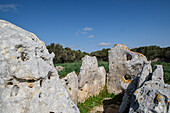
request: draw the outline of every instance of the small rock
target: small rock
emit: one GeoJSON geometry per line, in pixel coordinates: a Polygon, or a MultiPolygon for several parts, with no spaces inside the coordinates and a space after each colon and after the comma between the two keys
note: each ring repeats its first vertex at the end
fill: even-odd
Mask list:
{"type": "Polygon", "coordinates": [[[60,71],[64,69],[64,67],[62,66],[57,66],[55,67],[57,71],[60,71]]]}

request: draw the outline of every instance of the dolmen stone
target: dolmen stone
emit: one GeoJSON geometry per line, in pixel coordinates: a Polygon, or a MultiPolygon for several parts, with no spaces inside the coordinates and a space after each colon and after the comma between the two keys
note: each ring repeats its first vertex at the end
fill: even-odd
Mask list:
{"type": "Polygon", "coordinates": [[[63,86],[66,88],[71,100],[77,105],[77,100],[78,102],[77,98],[78,100],[78,78],[76,73],[74,72],[70,72],[72,73],[67,74],[67,76],[61,79],[63,86]]]}
{"type": "Polygon", "coordinates": [[[139,77],[136,77],[130,84],[125,92],[122,103],[119,109],[119,113],[123,113],[127,112],[132,113],[170,113],[170,107],[169,109],[170,103],[170,85],[166,84],[164,84],[163,77],[163,70],[162,65],[156,65],[154,70],[153,73],[148,74],[148,69],[149,65],[145,65],[143,70],[139,77]]]}
{"type": "Polygon", "coordinates": [[[121,44],[115,44],[115,46],[109,50],[108,55],[109,53],[109,72],[107,76],[107,86],[109,93],[119,94],[120,93],[126,89],[133,79],[139,75],[143,68],[144,64],[148,63],[147,59],[144,55],[140,53],[134,52],[128,49],[125,45],[121,44]]]}
{"type": "Polygon", "coordinates": [[[66,90],[62,85],[60,81],[58,76],[57,71],[53,65],[53,61],[54,54],[50,54],[46,48],[45,44],[41,41],[33,34],[6,21],[0,19],[0,113],[79,113],[77,106],[71,101],[68,94],[66,90]]]}
{"type": "Polygon", "coordinates": [[[92,57],[87,55],[83,58],[82,59],[82,65],[80,69],[80,72],[78,78],[78,91],[79,89],[78,96],[78,101],[80,102],[84,102],[85,100],[86,99],[91,96],[99,94],[100,90],[102,90],[104,87],[105,86],[106,72],[103,66],[99,67],[98,66],[97,58],[94,56],[92,57]]]}

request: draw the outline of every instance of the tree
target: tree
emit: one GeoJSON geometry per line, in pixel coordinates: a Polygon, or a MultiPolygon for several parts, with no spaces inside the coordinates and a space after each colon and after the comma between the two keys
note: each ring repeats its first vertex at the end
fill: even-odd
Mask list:
{"type": "Polygon", "coordinates": [[[74,51],[76,50],[70,50],[72,49],[68,47],[64,48],[63,47],[62,45],[58,44],[51,43],[50,45],[47,45],[47,48],[50,53],[52,53],[52,51],[55,55],[54,59],[53,60],[54,64],[59,63],[71,62],[75,62],[81,60],[81,58],[85,56],[85,55],[89,53],[84,52],[79,51],[81,50],[74,51]]]}

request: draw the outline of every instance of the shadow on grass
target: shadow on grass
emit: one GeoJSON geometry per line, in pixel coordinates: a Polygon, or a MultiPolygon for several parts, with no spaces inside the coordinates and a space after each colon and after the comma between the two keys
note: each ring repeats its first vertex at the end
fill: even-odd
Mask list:
{"type": "Polygon", "coordinates": [[[104,100],[103,103],[104,112],[102,113],[117,113],[119,109],[120,104],[121,104],[124,93],[121,93],[117,95],[112,99],[104,100]]]}

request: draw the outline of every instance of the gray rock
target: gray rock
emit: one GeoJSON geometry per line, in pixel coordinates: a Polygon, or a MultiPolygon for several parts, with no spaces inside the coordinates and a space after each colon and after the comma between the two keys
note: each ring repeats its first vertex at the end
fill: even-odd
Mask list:
{"type": "Polygon", "coordinates": [[[78,92],[78,78],[75,72],[70,72],[72,73],[69,73],[66,77],[61,79],[63,86],[66,88],[71,100],[76,104],[77,104],[78,92]]]}
{"type": "Polygon", "coordinates": [[[143,68],[141,73],[140,74],[140,79],[138,80],[138,84],[137,88],[141,87],[148,78],[146,78],[150,76],[148,76],[151,72],[152,74],[152,68],[150,63],[146,64],[145,64],[143,68]]]}
{"type": "Polygon", "coordinates": [[[121,44],[117,44],[110,50],[109,51],[109,72],[107,78],[107,87],[109,92],[112,93],[117,94],[121,92],[126,89],[132,80],[139,75],[144,65],[144,64],[148,63],[147,58],[143,55],[142,54],[130,51],[125,45],[121,44]],[[127,75],[131,77],[131,79],[130,80],[126,80],[125,77],[127,75]]]}
{"type": "Polygon", "coordinates": [[[156,82],[156,81],[160,83],[164,83],[163,74],[163,70],[162,65],[157,65],[153,68],[155,68],[155,70],[152,75],[152,80],[156,82]]]}
{"type": "Polygon", "coordinates": [[[67,113],[79,113],[79,111],[75,104],[71,101],[67,92],[60,82],[57,72],[54,66],[52,60],[55,54],[50,54],[46,48],[45,44],[37,38],[34,34],[24,30],[4,20],[0,20],[0,112],[3,113],[53,113],[51,112],[60,113],[60,112],[67,113]]]}
{"type": "Polygon", "coordinates": [[[146,80],[142,86],[137,89],[133,95],[131,101],[132,99],[129,112],[134,113],[140,112],[149,113],[170,113],[169,104],[170,106],[170,85],[164,84],[163,77],[163,69],[161,65],[157,65],[156,64],[155,69],[151,76],[150,74],[150,79],[146,80]]]}
{"type": "Polygon", "coordinates": [[[146,77],[148,66],[144,66],[144,68],[139,78],[138,77],[133,80],[134,82],[131,83],[128,87],[123,98],[123,101],[120,107],[119,112],[119,113],[123,113],[126,111],[128,111],[130,113],[170,113],[169,104],[170,106],[170,85],[166,84],[164,84],[163,79],[163,70],[161,65],[159,65],[155,66],[155,69],[152,74],[148,74],[146,77]],[[130,107],[130,108],[127,107],[131,106],[130,107]]]}
{"type": "Polygon", "coordinates": [[[90,96],[96,95],[99,94],[100,90],[105,86],[105,82],[106,74],[105,70],[103,66],[102,67],[98,67],[98,64],[97,59],[94,55],[93,57],[87,55],[83,58],[82,59],[82,65],[80,69],[80,72],[78,78],[79,83],[78,81],[79,88],[78,99],[79,102],[84,102],[85,98],[86,99],[90,96]]]}

